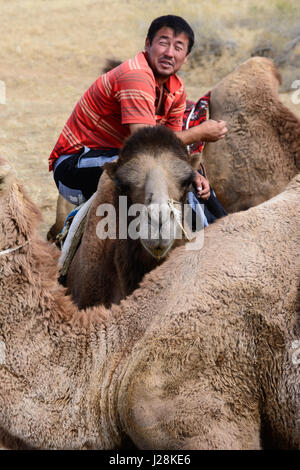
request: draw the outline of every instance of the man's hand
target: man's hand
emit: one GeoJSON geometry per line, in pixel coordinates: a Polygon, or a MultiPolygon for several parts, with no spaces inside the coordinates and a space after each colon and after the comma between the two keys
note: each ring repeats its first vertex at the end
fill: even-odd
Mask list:
{"type": "Polygon", "coordinates": [[[188,145],[202,141],[203,142],[214,142],[223,138],[224,138],[228,130],[226,126],[226,122],[224,121],[208,120],[196,126],[192,127],[186,130],[180,131],[175,132],[185,145],[188,145]]]}
{"type": "Polygon", "coordinates": [[[223,138],[224,138],[228,130],[226,126],[226,122],[221,120],[217,121],[211,119],[204,122],[197,126],[198,130],[201,136],[200,140],[206,142],[204,141],[210,142],[214,142],[223,138]]]}
{"type": "Polygon", "coordinates": [[[197,172],[196,172],[194,180],[194,183],[196,188],[196,192],[197,196],[205,200],[209,199],[210,195],[210,186],[208,180],[203,176],[197,172]]]}

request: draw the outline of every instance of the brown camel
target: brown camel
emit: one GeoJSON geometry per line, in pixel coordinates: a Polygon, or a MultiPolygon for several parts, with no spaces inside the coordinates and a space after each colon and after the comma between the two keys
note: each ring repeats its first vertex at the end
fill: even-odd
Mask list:
{"type": "Polygon", "coordinates": [[[101,303],[108,307],[113,303],[118,303],[136,289],[144,274],[163,262],[170,249],[182,244],[181,229],[167,203],[172,200],[184,203],[193,180],[192,160],[185,147],[173,132],[162,126],[143,128],[136,132],[125,142],[117,162],[106,166],[106,171],[100,179],[96,197],[90,208],[82,241],[69,269],[66,282],[69,291],[79,307],[84,308],[101,303]],[[144,205],[147,211],[147,230],[149,225],[155,236],[155,227],[160,234],[152,240],[134,239],[127,235],[129,226],[132,222],[131,217],[124,221],[125,214],[119,211],[119,196],[127,196],[127,205],[138,204],[144,205]],[[101,220],[106,221],[107,215],[100,217],[99,209],[104,204],[111,204],[116,210],[116,238],[103,239],[99,234],[99,224],[101,220]],[[124,238],[118,236],[122,220],[126,226],[124,238]],[[160,210],[154,210],[159,206],[160,210]]]}
{"type": "Polygon", "coordinates": [[[300,176],[294,179],[280,195],[248,211],[230,215],[207,228],[203,250],[191,251],[183,247],[176,248],[166,262],[147,275],[138,290],[119,305],[107,311],[103,306],[79,312],[56,282],[56,249],[40,239],[34,231],[39,212],[15,181],[8,164],[0,160],[0,440],[7,446],[14,448],[75,449],[111,449],[134,445],[142,449],[250,449],[271,448],[300,449],[299,291],[299,205],[300,176]]]}
{"type": "Polygon", "coordinates": [[[208,177],[219,199],[228,212],[232,212],[247,209],[264,201],[279,193],[300,169],[300,121],[280,100],[278,94],[278,86],[281,79],[279,73],[272,60],[261,57],[254,57],[245,62],[213,88],[211,95],[211,112],[210,117],[217,120],[222,119],[227,122],[228,133],[224,139],[215,143],[206,144],[203,154],[203,161],[207,171],[208,177]]]}

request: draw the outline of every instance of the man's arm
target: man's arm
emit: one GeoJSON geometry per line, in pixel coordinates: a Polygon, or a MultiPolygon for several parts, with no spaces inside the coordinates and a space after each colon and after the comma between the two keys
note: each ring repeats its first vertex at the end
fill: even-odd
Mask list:
{"type": "Polygon", "coordinates": [[[175,132],[178,138],[180,138],[185,145],[189,145],[200,141],[205,142],[214,142],[220,139],[224,138],[228,130],[226,126],[226,122],[223,121],[208,120],[196,126],[192,127],[189,129],[175,132]]]}
{"type": "MultiPolygon", "coordinates": [[[[189,145],[200,141],[205,142],[214,142],[223,138],[224,138],[228,130],[225,121],[208,120],[198,125],[186,130],[179,131],[175,131],[175,133],[182,141],[185,145],[189,145]]],[[[129,124],[130,133],[132,134],[135,130],[150,125],[148,124],[129,124]]]]}
{"type": "MultiPolygon", "coordinates": [[[[185,145],[189,145],[200,141],[205,142],[214,142],[223,138],[224,138],[228,130],[226,126],[226,122],[223,121],[208,120],[196,126],[192,127],[189,129],[175,132],[178,138],[180,138],[185,145]]],[[[195,183],[197,196],[203,199],[207,200],[210,196],[210,188],[209,183],[203,176],[196,172],[194,183],[195,183]]]]}

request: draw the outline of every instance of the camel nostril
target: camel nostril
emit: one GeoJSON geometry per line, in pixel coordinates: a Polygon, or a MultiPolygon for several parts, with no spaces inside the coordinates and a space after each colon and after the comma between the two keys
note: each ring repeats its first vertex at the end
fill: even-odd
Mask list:
{"type": "Polygon", "coordinates": [[[152,202],[153,197],[153,193],[151,193],[147,196],[146,201],[146,205],[150,205],[152,202]]]}
{"type": "Polygon", "coordinates": [[[159,229],[161,229],[163,222],[163,216],[162,211],[159,211],[159,229]]]}

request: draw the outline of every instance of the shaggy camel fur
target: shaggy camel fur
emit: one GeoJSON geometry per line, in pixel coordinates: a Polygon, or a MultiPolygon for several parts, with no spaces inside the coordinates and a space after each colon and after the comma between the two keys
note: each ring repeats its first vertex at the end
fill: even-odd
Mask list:
{"type": "Polygon", "coordinates": [[[300,120],[287,108],[281,102],[278,95],[278,85],[281,79],[279,73],[272,60],[260,57],[255,57],[248,60],[220,82],[211,92],[211,112],[210,117],[217,120],[222,119],[227,122],[228,133],[224,139],[215,143],[206,144],[203,154],[203,161],[207,171],[208,177],[220,201],[229,212],[243,210],[256,205],[270,198],[279,193],[300,169],[300,120]]]}
{"type": "Polygon", "coordinates": [[[278,197],[248,211],[228,216],[207,228],[204,248],[198,252],[189,251],[182,247],[177,248],[166,262],[146,276],[140,288],[118,306],[108,311],[103,306],[79,312],[56,282],[55,249],[39,239],[33,229],[39,213],[10,175],[10,169],[0,161],[0,250],[23,246],[10,253],[0,255],[0,338],[1,342],[0,369],[0,439],[11,448],[108,449],[134,445],[143,449],[219,449],[300,448],[300,370],[294,346],[300,334],[298,304],[299,205],[300,179],[299,175],[278,197]]]}
{"type": "MultiPolygon", "coordinates": [[[[72,297],[81,309],[101,303],[109,308],[112,303],[118,303],[137,288],[144,275],[163,261],[164,255],[171,248],[182,244],[182,239],[175,240],[172,234],[181,236],[181,229],[176,223],[168,205],[168,200],[186,202],[187,191],[192,187],[193,175],[192,160],[185,147],[173,132],[162,126],[144,128],[136,132],[125,142],[117,162],[106,166],[106,171],[100,179],[96,197],[90,208],[82,241],[69,269],[66,283],[72,297]],[[100,220],[104,218],[99,216],[98,208],[103,204],[111,203],[116,209],[117,235],[120,222],[125,216],[119,212],[119,198],[126,195],[128,208],[133,204],[143,204],[148,210],[148,222],[152,228],[158,227],[160,234],[170,225],[170,237],[151,240],[131,239],[130,237],[113,239],[109,238],[101,239],[97,230],[100,220]],[[160,213],[152,210],[160,205],[160,213]]],[[[125,222],[125,236],[131,220],[130,216],[125,222]]]]}

